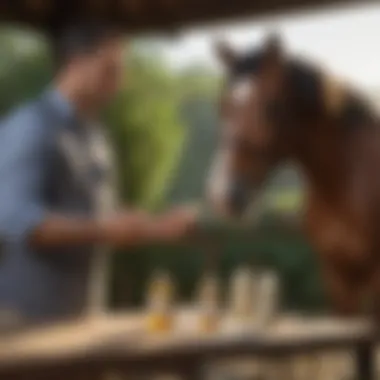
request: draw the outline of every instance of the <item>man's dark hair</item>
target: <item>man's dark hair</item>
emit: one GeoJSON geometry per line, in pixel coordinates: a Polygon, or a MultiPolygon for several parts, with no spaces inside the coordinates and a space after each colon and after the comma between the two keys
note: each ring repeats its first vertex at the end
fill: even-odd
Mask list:
{"type": "Polygon", "coordinates": [[[109,39],[116,37],[120,37],[122,34],[122,30],[118,27],[114,25],[102,24],[89,22],[83,23],[75,23],[67,25],[54,34],[52,40],[54,60],[56,67],[60,67],[69,61],[73,57],[95,51],[102,43],[109,39]]]}

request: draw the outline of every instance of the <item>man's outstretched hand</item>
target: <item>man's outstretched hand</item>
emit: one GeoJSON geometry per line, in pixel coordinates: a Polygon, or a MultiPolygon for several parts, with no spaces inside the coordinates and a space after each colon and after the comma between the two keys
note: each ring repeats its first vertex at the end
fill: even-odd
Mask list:
{"type": "Polygon", "coordinates": [[[115,246],[138,245],[153,243],[158,242],[173,243],[178,242],[190,236],[196,229],[199,211],[193,207],[179,207],[156,216],[140,211],[127,211],[110,217],[102,221],[99,230],[100,239],[109,244],[115,246]]]}
{"type": "Polygon", "coordinates": [[[189,237],[196,231],[199,214],[199,210],[191,206],[184,206],[186,207],[181,207],[170,210],[162,215],[156,217],[154,229],[155,237],[157,241],[170,242],[177,242],[189,237]]]}
{"type": "Polygon", "coordinates": [[[157,216],[141,211],[129,210],[124,211],[100,220],[73,217],[69,217],[58,215],[49,215],[43,223],[35,228],[32,232],[29,238],[28,243],[34,247],[39,248],[62,246],[73,246],[93,244],[105,244],[116,247],[121,247],[148,244],[157,242],[174,243],[179,241],[189,236],[196,229],[198,212],[194,207],[180,207],[166,212],[157,216]]]}

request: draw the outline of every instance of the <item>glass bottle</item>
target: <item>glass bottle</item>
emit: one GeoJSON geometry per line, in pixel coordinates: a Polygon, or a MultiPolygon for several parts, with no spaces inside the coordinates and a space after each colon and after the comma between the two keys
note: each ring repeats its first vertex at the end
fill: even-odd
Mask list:
{"type": "Polygon", "coordinates": [[[245,324],[250,322],[253,320],[254,300],[254,279],[253,274],[249,267],[240,267],[233,273],[230,284],[230,294],[229,305],[230,317],[236,322],[245,324]]]}
{"type": "Polygon", "coordinates": [[[217,276],[209,273],[204,275],[200,282],[199,288],[198,299],[199,315],[198,324],[199,330],[206,332],[214,331],[218,328],[219,316],[219,303],[220,295],[219,282],[217,276]]]}
{"type": "Polygon", "coordinates": [[[147,297],[148,323],[148,328],[150,331],[157,332],[167,331],[173,328],[173,310],[174,288],[174,284],[168,273],[163,271],[157,271],[153,276],[148,288],[147,297]]]}

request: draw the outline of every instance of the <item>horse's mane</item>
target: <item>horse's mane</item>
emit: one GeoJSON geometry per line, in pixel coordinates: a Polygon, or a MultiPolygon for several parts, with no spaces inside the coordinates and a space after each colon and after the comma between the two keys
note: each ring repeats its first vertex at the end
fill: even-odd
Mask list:
{"type": "MultiPolygon", "coordinates": [[[[317,107],[322,107],[329,112],[333,113],[335,117],[340,119],[344,125],[351,126],[355,126],[368,124],[373,125],[377,117],[372,105],[359,91],[351,87],[346,83],[341,82],[321,68],[299,57],[291,57],[286,61],[287,71],[293,86],[297,88],[298,93],[311,104],[317,107]]],[[[236,61],[231,71],[231,80],[257,73],[263,65],[264,54],[262,50],[257,49],[240,56],[236,61]]]]}

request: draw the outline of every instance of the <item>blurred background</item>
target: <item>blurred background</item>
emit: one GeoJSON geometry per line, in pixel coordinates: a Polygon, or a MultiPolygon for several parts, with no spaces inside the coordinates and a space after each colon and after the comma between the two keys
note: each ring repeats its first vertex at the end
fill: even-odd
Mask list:
{"type": "MultiPolygon", "coordinates": [[[[223,75],[212,53],[213,41],[218,38],[225,38],[243,49],[256,45],[266,33],[274,29],[281,33],[290,51],[307,57],[328,67],[331,71],[355,84],[380,106],[380,58],[378,54],[380,29],[380,5],[372,5],[308,13],[289,14],[285,16],[211,26],[207,28],[183,30],[178,34],[159,36],[141,36],[131,41],[125,60],[126,80],[122,90],[104,116],[111,135],[117,159],[120,177],[120,193],[124,201],[155,211],[174,203],[201,202],[207,169],[217,142],[218,116],[218,95],[223,75]]],[[[176,278],[180,300],[184,301],[190,298],[197,282],[204,270],[207,250],[214,250],[214,267],[224,281],[239,264],[249,264],[276,270],[282,283],[284,308],[308,313],[321,313],[325,307],[325,299],[312,250],[296,225],[302,213],[302,179],[290,162],[274,174],[259,203],[260,219],[257,233],[236,235],[233,231],[223,238],[223,245],[151,247],[126,254],[119,252],[114,258],[110,288],[110,303],[113,308],[137,306],[142,302],[148,279],[153,269],[168,269],[176,278]]],[[[39,93],[50,81],[52,74],[52,63],[47,41],[35,31],[20,28],[14,25],[3,25],[0,31],[0,111],[3,115],[15,106],[39,93]]]]}

